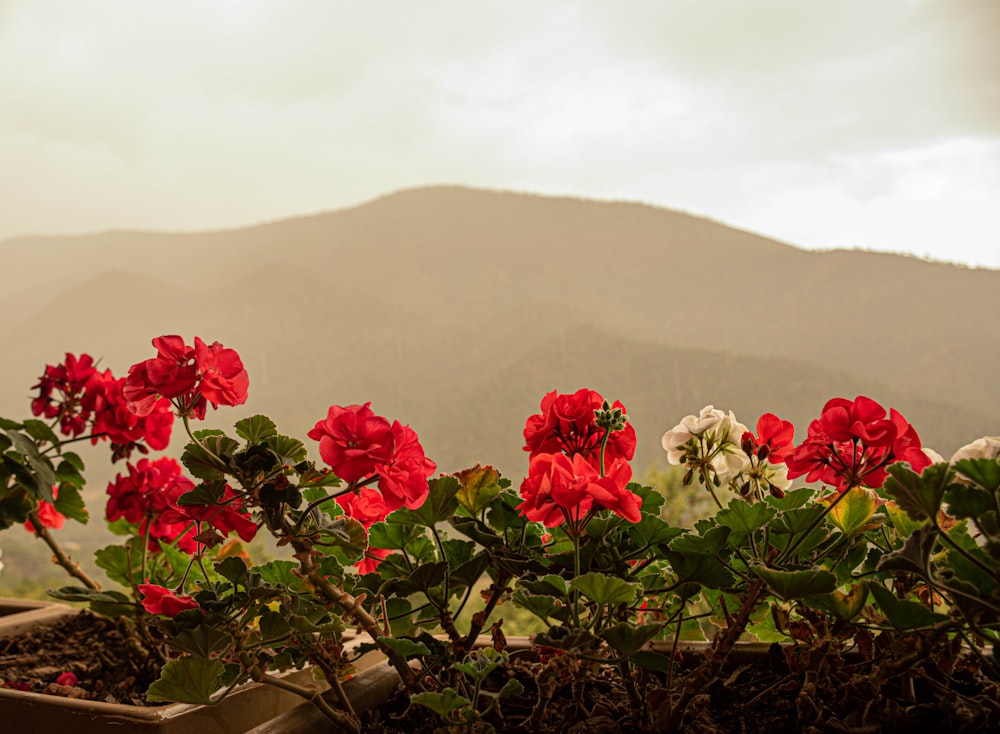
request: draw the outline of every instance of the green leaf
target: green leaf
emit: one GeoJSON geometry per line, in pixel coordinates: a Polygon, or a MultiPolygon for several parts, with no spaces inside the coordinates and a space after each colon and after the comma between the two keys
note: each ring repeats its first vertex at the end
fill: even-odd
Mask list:
{"type": "Polygon", "coordinates": [[[590,572],[573,579],[570,583],[570,587],[577,590],[585,596],[598,604],[604,604],[615,605],[624,603],[629,604],[636,600],[641,589],[639,584],[630,583],[616,577],[596,572],[590,572]]]}
{"type": "Polygon", "coordinates": [[[254,566],[253,572],[258,575],[267,583],[273,586],[281,588],[297,589],[302,586],[302,579],[295,575],[293,571],[298,568],[298,564],[292,561],[274,560],[265,564],[254,566]]]}
{"type": "Polygon", "coordinates": [[[805,508],[813,499],[816,494],[816,490],[808,487],[803,487],[789,491],[781,499],[769,495],[765,497],[765,502],[774,507],[786,512],[800,508],[805,508]]]}
{"type": "MultiPolygon", "coordinates": [[[[295,465],[305,461],[308,457],[308,452],[303,442],[297,439],[281,435],[267,437],[266,442],[267,446],[277,455],[282,464],[295,465]]],[[[331,483],[337,485],[340,481],[334,481],[331,477],[331,483]]]]}
{"type": "Polygon", "coordinates": [[[698,554],[714,556],[720,554],[726,546],[731,529],[724,526],[710,528],[700,536],[689,533],[675,539],[669,544],[669,548],[673,551],[684,554],[698,554]]]}
{"type": "Polygon", "coordinates": [[[219,689],[224,671],[224,666],[220,661],[198,657],[184,657],[169,661],[163,668],[159,679],[152,684],[145,695],[149,701],[171,701],[196,704],[212,704],[211,696],[219,689]]]}
{"type": "Polygon", "coordinates": [[[636,542],[642,545],[654,546],[668,543],[686,532],[684,528],[672,527],[666,521],[651,515],[643,515],[640,522],[629,526],[629,533],[636,542]]]}
{"type": "Polygon", "coordinates": [[[525,690],[524,686],[515,678],[509,678],[500,690],[496,693],[497,698],[502,698],[510,696],[517,696],[523,694],[525,690]]]}
{"type": "Polygon", "coordinates": [[[945,491],[945,501],[948,507],[948,513],[957,519],[968,518],[977,518],[989,512],[997,510],[993,492],[976,487],[959,484],[953,484],[945,491]]]}
{"type": "Polygon", "coordinates": [[[451,476],[442,476],[429,481],[429,493],[423,504],[415,510],[403,509],[397,510],[388,516],[387,522],[392,523],[415,524],[429,528],[452,517],[459,506],[456,495],[460,488],[458,480],[451,476]]]}
{"type": "Polygon", "coordinates": [[[478,520],[479,519],[457,516],[450,518],[449,522],[457,531],[473,540],[486,548],[494,548],[505,545],[503,539],[496,534],[490,527],[478,520]]]}
{"type": "Polygon", "coordinates": [[[471,706],[469,700],[461,696],[452,688],[448,687],[440,693],[425,692],[411,695],[410,699],[411,703],[423,706],[430,709],[442,717],[446,717],[453,711],[471,706]]]}
{"type": "Polygon", "coordinates": [[[95,564],[105,572],[110,580],[127,587],[136,581],[142,580],[132,578],[129,554],[127,548],[121,545],[111,545],[95,551],[95,564]]]}
{"type": "Polygon", "coordinates": [[[356,560],[363,555],[368,546],[368,533],[358,520],[345,516],[339,516],[327,525],[323,526],[321,531],[326,541],[343,550],[348,558],[356,560]]]}
{"type": "Polygon", "coordinates": [[[525,609],[546,622],[551,618],[564,621],[568,618],[568,608],[562,605],[558,605],[556,599],[552,596],[531,594],[523,589],[519,589],[514,592],[512,599],[515,604],[525,609]]]}
{"type": "Polygon", "coordinates": [[[815,523],[826,509],[820,504],[813,504],[805,507],[801,507],[784,511],[778,514],[770,527],[772,534],[787,534],[796,535],[803,533],[815,523]]]}
{"type": "MultiPolygon", "coordinates": [[[[696,584],[718,589],[731,588],[735,582],[735,578],[717,556],[698,553],[679,553],[669,550],[666,555],[679,582],[692,582],[696,584]]],[[[697,593],[697,589],[689,587],[683,590],[687,597],[697,593]]]]}
{"type": "Polygon", "coordinates": [[[491,562],[488,553],[481,552],[462,564],[450,574],[450,578],[455,585],[468,587],[473,586],[480,580],[491,562]]]}
{"type": "Polygon", "coordinates": [[[847,536],[851,536],[863,530],[877,508],[877,494],[872,490],[861,487],[852,487],[840,495],[839,499],[830,511],[828,516],[832,523],[847,536]]]}
{"type": "Polygon", "coordinates": [[[651,487],[641,485],[637,483],[629,483],[626,488],[630,491],[639,496],[641,500],[640,512],[644,515],[658,517],[661,508],[666,500],[665,496],[657,490],[651,487]]]}
{"type": "Polygon", "coordinates": [[[29,436],[16,431],[8,432],[8,436],[11,440],[16,450],[26,462],[31,474],[31,481],[27,482],[27,486],[34,485],[38,498],[52,503],[52,487],[56,482],[55,474],[52,466],[48,459],[41,455],[37,445],[29,436]]]}
{"type": "Polygon", "coordinates": [[[949,464],[935,464],[925,468],[921,474],[917,474],[904,463],[896,463],[887,468],[889,475],[883,487],[883,492],[896,501],[912,518],[920,520],[935,517],[940,509],[944,494],[952,480],[953,474],[949,464]]]}
{"type": "Polygon", "coordinates": [[[282,640],[289,634],[291,629],[288,620],[284,614],[266,608],[261,614],[259,621],[259,627],[262,640],[264,644],[282,640]]]}
{"type": "Polygon", "coordinates": [[[27,516],[33,506],[26,489],[14,486],[6,490],[0,489],[0,530],[19,524],[23,524],[27,520],[27,516]]]}
{"type": "Polygon", "coordinates": [[[185,629],[171,638],[168,644],[177,649],[204,658],[208,658],[214,653],[226,650],[233,642],[233,637],[225,632],[205,625],[199,624],[193,628],[185,629]]]}
{"type": "Polygon", "coordinates": [[[82,472],[86,469],[83,461],[76,453],[70,452],[64,452],[61,456],[62,459],[70,464],[79,472],[82,472]]]}
{"type": "Polygon", "coordinates": [[[430,650],[424,643],[405,638],[389,637],[379,637],[379,642],[399,654],[405,659],[409,659],[421,656],[426,656],[431,654],[430,650]]]}
{"type": "Polygon", "coordinates": [[[455,497],[460,506],[473,515],[477,515],[489,505],[500,493],[499,474],[493,467],[478,465],[472,468],[457,473],[456,477],[460,485],[455,497]]]}
{"type": "Polygon", "coordinates": [[[372,547],[384,549],[405,550],[412,541],[425,531],[420,527],[393,523],[377,522],[369,528],[369,543],[372,547]]]}
{"type": "Polygon", "coordinates": [[[732,500],[727,508],[718,511],[716,517],[720,525],[729,528],[735,533],[750,535],[757,530],[763,527],[777,514],[777,510],[764,503],[759,502],[752,504],[738,498],[732,500]]]}
{"type": "Polygon", "coordinates": [[[268,417],[261,415],[257,415],[240,420],[234,426],[235,432],[249,444],[256,444],[268,437],[277,435],[277,431],[275,423],[268,417]]]}
{"type": "Polygon", "coordinates": [[[870,590],[881,610],[896,630],[907,630],[933,626],[935,624],[948,618],[945,615],[934,613],[921,604],[910,601],[897,599],[893,593],[878,583],[870,584],[870,590]]]}
{"type": "Polygon", "coordinates": [[[448,564],[444,562],[419,565],[406,579],[393,579],[385,583],[382,588],[381,593],[388,595],[393,594],[404,596],[414,593],[420,592],[428,594],[431,589],[439,585],[445,580],[448,570],[448,564]]]}
{"type": "Polygon", "coordinates": [[[767,568],[760,564],[751,564],[751,570],[764,580],[771,592],[785,600],[797,599],[812,595],[832,593],[836,587],[836,578],[834,574],[828,571],[815,569],[788,571],[767,568]]]}
{"type": "Polygon", "coordinates": [[[827,595],[819,595],[806,597],[804,601],[811,606],[833,614],[840,619],[848,622],[855,618],[862,610],[868,598],[868,584],[864,580],[856,584],[852,584],[848,592],[842,592],[838,589],[827,595]]]}
{"type": "Polygon", "coordinates": [[[178,498],[177,503],[180,506],[215,506],[221,504],[225,495],[226,482],[221,480],[207,481],[198,485],[178,498]]]}
{"type": "Polygon", "coordinates": [[[28,419],[23,422],[24,431],[37,441],[46,442],[56,446],[60,440],[47,424],[42,421],[35,419],[28,419]]]}
{"type": "Polygon", "coordinates": [[[243,559],[235,556],[231,556],[218,563],[214,564],[214,568],[219,575],[228,580],[236,587],[242,586],[247,588],[249,576],[247,564],[243,559]]]}
{"type": "Polygon", "coordinates": [[[932,525],[924,525],[915,530],[904,542],[901,549],[884,554],[879,560],[876,569],[878,571],[902,571],[916,574],[924,579],[930,579],[930,556],[934,548],[939,531],[932,525]]]}
{"type": "Polygon", "coordinates": [[[232,457],[240,448],[239,444],[233,439],[226,436],[219,431],[197,431],[194,435],[199,438],[199,443],[194,442],[188,443],[181,457],[182,462],[191,474],[198,478],[208,481],[220,478],[220,474],[226,470],[232,457]]]}
{"type": "Polygon", "coordinates": [[[519,585],[534,594],[553,596],[562,599],[568,598],[569,587],[565,579],[555,574],[549,574],[536,581],[520,580],[519,585]]]}
{"type": "Polygon", "coordinates": [[[654,672],[665,673],[669,673],[673,669],[674,663],[673,659],[669,656],[659,653],[651,651],[639,651],[630,656],[630,660],[635,664],[643,668],[654,672]]]}
{"type": "Polygon", "coordinates": [[[664,623],[653,623],[637,625],[629,623],[621,623],[607,627],[600,636],[613,648],[626,656],[631,656],[657,635],[664,627],[664,623]]]}
{"type": "Polygon", "coordinates": [[[956,463],[957,470],[984,489],[991,492],[1000,492],[1000,463],[995,459],[963,459],[956,463]]]}
{"type": "Polygon", "coordinates": [[[55,509],[67,517],[77,521],[82,524],[86,524],[89,518],[89,514],[86,508],[82,497],[77,487],[71,484],[60,484],[58,497],[54,502],[55,509]]]}

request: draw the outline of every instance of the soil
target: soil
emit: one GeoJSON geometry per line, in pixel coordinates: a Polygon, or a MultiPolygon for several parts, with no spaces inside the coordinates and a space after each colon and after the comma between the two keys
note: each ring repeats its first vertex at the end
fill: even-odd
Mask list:
{"type": "MultiPolygon", "coordinates": [[[[946,680],[931,670],[937,663],[911,670],[912,674],[887,681],[879,691],[870,686],[874,664],[850,665],[820,677],[801,670],[786,648],[774,645],[766,658],[727,669],[720,679],[694,699],[678,729],[686,734],[777,734],[807,732],[814,734],[891,734],[918,731],[952,734],[1000,731],[1000,692],[997,685],[981,677],[975,665],[953,672],[946,680]]],[[[671,697],[675,701],[687,674],[701,659],[689,655],[676,668],[670,692],[663,676],[649,676],[643,689],[646,694],[631,701],[617,669],[606,667],[580,675],[575,670],[553,682],[553,665],[514,656],[506,676],[516,678],[525,688],[524,694],[501,699],[500,715],[492,714],[485,720],[498,731],[510,734],[646,734],[663,730],[649,722],[671,697]],[[541,716],[531,716],[547,684],[552,696],[541,716]],[[573,680],[586,682],[574,690],[573,680]]],[[[407,696],[399,694],[388,703],[366,714],[361,731],[377,734],[435,734],[442,731],[423,707],[409,707],[407,696]]],[[[498,691],[507,680],[500,675],[487,686],[498,691]]]]}
{"type": "Polygon", "coordinates": [[[110,620],[85,611],[11,637],[0,639],[0,687],[66,697],[142,706],[147,705],[144,692],[159,675],[161,665],[143,649],[134,644],[127,644],[128,637],[110,620]],[[67,685],[56,681],[63,673],[72,673],[77,679],[75,684],[67,685]]]}
{"type": "MultiPolygon", "coordinates": [[[[922,731],[958,734],[1000,731],[1000,685],[984,676],[978,661],[966,654],[926,659],[901,671],[885,672],[893,661],[876,655],[869,659],[842,657],[825,647],[822,652],[774,645],[767,656],[753,662],[730,666],[717,681],[694,698],[679,728],[687,734],[780,734],[788,732],[875,734],[922,731]]],[[[647,734],[658,730],[651,722],[678,696],[690,671],[702,661],[699,655],[688,653],[678,660],[670,684],[662,674],[647,673],[639,682],[643,694],[630,697],[617,669],[574,662],[570,656],[553,655],[540,660],[533,649],[512,651],[508,668],[488,678],[484,690],[498,692],[510,678],[517,678],[525,693],[501,699],[499,710],[486,717],[486,723],[507,734],[647,734]]],[[[0,687],[131,705],[147,705],[144,693],[161,668],[110,620],[84,612],[0,641],[0,687]],[[59,684],[56,679],[66,672],[76,675],[76,685],[59,684]]],[[[365,715],[361,731],[377,734],[434,734],[441,725],[425,708],[409,706],[408,696],[399,695],[365,715]]]]}

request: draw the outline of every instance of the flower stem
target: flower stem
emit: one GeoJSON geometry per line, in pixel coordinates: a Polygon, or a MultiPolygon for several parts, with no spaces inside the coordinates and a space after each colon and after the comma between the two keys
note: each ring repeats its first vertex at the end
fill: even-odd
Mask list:
{"type": "Polygon", "coordinates": [[[53,553],[55,562],[59,565],[72,577],[80,581],[88,588],[96,591],[101,589],[100,584],[93,580],[82,568],[79,563],[73,561],[62,549],[48,530],[43,524],[35,511],[28,512],[28,518],[34,529],[35,535],[43,540],[53,553]]]}

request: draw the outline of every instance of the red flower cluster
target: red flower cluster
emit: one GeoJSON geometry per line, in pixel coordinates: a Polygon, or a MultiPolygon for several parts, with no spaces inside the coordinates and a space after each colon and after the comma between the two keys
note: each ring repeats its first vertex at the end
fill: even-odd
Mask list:
{"type": "Polygon", "coordinates": [[[138,590],[144,597],[141,603],[146,611],[151,614],[160,614],[172,618],[184,611],[198,608],[198,604],[192,597],[179,595],[169,590],[164,587],[147,583],[138,585],[138,590]]]}
{"type": "Polygon", "coordinates": [[[110,370],[98,371],[91,356],[84,354],[79,357],[67,352],[64,363],[47,366],[34,389],[39,391],[32,403],[33,415],[58,420],[60,431],[65,435],[75,438],[89,431],[94,435],[92,443],[107,438],[113,446],[113,459],[127,458],[135,448],[144,453],[147,445],[156,450],[164,450],[169,442],[173,419],[169,402],[165,400],[154,400],[146,414],[140,417],[128,411],[123,390],[126,378],[115,378],[110,370]]]}
{"type": "Polygon", "coordinates": [[[237,351],[223,347],[218,341],[208,346],[197,336],[193,347],[186,345],[182,337],[170,335],[156,338],[151,342],[157,350],[157,356],[134,365],[130,368],[123,391],[129,410],[140,416],[149,415],[160,397],[172,400],[180,414],[204,419],[209,402],[215,409],[220,405],[236,406],[245,402],[248,394],[249,379],[237,351]]]}
{"type": "Polygon", "coordinates": [[[539,454],[530,460],[528,477],[523,481],[520,491],[524,501],[517,507],[529,520],[542,522],[548,527],[554,527],[566,521],[576,524],[582,522],[593,509],[606,508],[634,523],[640,520],[641,499],[626,488],[632,474],[630,465],[622,460],[615,460],[607,476],[602,477],[597,469],[579,453],[569,457],[564,454],[539,454]]]}
{"type": "MultiPolygon", "coordinates": [[[[386,513],[404,506],[412,509],[421,506],[429,490],[428,479],[436,468],[436,463],[426,458],[416,433],[410,428],[396,421],[390,424],[386,418],[374,414],[367,403],[345,407],[334,405],[329,407],[326,419],[317,422],[307,437],[319,441],[320,455],[338,477],[357,487],[377,478],[377,484],[386,513]]],[[[385,518],[375,516],[381,509],[371,495],[359,494],[357,498],[340,503],[349,512],[358,508],[369,523],[385,518]]]]}
{"type": "MultiPolygon", "coordinates": [[[[564,522],[581,523],[593,511],[602,508],[609,509],[631,522],[639,522],[641,499],[627,488],[632,472],[628,462],[634,455],[636,441],[635,430],[628,424],[609,435],[604,452],[604,472],[601,471],[601,448],[607,431],[597,425],[596,412],[604,407],[604,398],[594,390],[582,389],[571,395],[560,395],[555,391],[546,394],[541,403],[541,413],[529,416],[524,430],[525,450],[530,452],[529,471],[520,488],[523,501],[517,508],[530,520],[543,522],[549,528],[564,522]]],[[[617,400],[612,407],[625,414],[624,406],[617,400]]]]}
{"type": "Polygon", "coordinates": [[[178,499],[194,488],[194,484],[183,476],[180,465],[169,457],[153,461],[142,459],[136,465],[128,464],[129,475],[119,474],[107,489],[109,497],[106,510],[108,520],[113,522],[121,518],[138,527],[138,534],[145,535],[148,527],[150,551],[159,551],[159,540],[168,543],[177,542],[178,548],[192,555],[199,549],[194,530],[197,523],[205,523],[226,536],[235,531],[243,541],[250,541],[256,536],[257,526],[246,512],[238,495],[228,485],[220,505],[179,505],[178,499]]]}
{"type": "Polygon", "coordinates": [[[119,474],[107,487],[108,501],[105,509],[108,521],[113,522],[123,518],[129,523],[138,526],[138,534],[144,535],[149,532],[149,549],[154,552],[159,551],[159,541],[170,543],[176,541],[179,548],[188,553],[196,553],[197,545],[192,531],[193,523],[190,518],[165,519],[165,514],[176,508],[176,498],[194,488],[193,483],[182,475],[182,468],[173,458],[161,458],[154,461],[142,459],[136,464],[128,463],[128,475],[119,474]]]}
{"type": "Polygon", "coordinates": [[[886,467],[894,462],[907,461],[915,472],[921,471],[932,462],[922,450],[920,440],[915,430],[897,410],[891,409],[887,417],[885,408],[875,401],[865,396],[858,396],[854,401],[838,398],[827,401],[819,418],[810,424],[807,437],[786,459],[789,478],[806,475],[809,482],[819,481],[836,487],[843,492],[854,486],[881,487],[886,477],[886,467]]]}
{"type": "MultiPolygon", "coordinates": [[[[523,433],[526,443],[524,450],[530,452],[531,457],[544,453],[580,454],[595,466],[599,466],[601,444],[606,432],[595,424],[595,411],[602,409],[604,398],[594,390],[582,389],[571,395],[561,395],[554,391],[546,394],[541,402],[541,413],[528,417],[523,433]]],[[[612,432],[605,450],[605,461],[607,466],[618,459],[631,460],[635,452],[636,436],[634,429],[630,424],[626,424],[623,430],[612,432]]],[[[626,411],[619,400],[611,406],[626,411]]]]}

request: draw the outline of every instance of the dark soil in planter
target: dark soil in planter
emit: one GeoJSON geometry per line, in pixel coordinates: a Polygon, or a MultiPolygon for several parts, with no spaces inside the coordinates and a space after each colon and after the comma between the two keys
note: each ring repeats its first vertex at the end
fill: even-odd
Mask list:
{"type": "MultiPolygon", "coordinates": [[[[969,734],[1000,730],[1000,696],[997,685],[981,677],[975,663],[958,667],[946,681],[936,670],[936,662],[914,668],[909,675],[892,677],[879,688],[871,684],[874,663],[846,666],[824,676],[797,670],[797,664],[776,644],[765,658],[728,668],[720,680],[693,700],[680,730],[688,734],[780,734],[793,732],[875,734],[922,731],[969,734]]],[[[649,675],[642,694],[631,701],[615,667],[586,672],[540,663],[530,656],[513,654],[509,671],[488,682],[487,689],[499,690],[510,676],[520,680],[525,694],[501,700],[502,716],[491,715],[486,720],[499,732],[511,734],[646,734],[660,729],[641,723],[669,697],[664,676],[649,675]],[[531,717],[546,687],[552,695],[541,716],[531,717]],[[573,680],[586,682],[574,689],[573,680]]],[[[399,693],[391,701],[366,714],[361,731],[379,734],[435,734],[439,725],[424,707],[408,707],[408,696],[399,693]]],[[[672,687],[675,698],[684,686],[685,676],[700,660],[700,656],[688,655],[675,671],[672,687]]]]}
{"type": "Polygon", "coordinates": [[[147,705],[144,692],[158,676],[162,665],[129,638],[110,620],[85,611],[7,638],[0,638],[0,686],[24,691],[130,705],[147,705]],[[62,673],[72,673],[78,678],[75,686],[61,685],[55,681],[62,673]]]}

